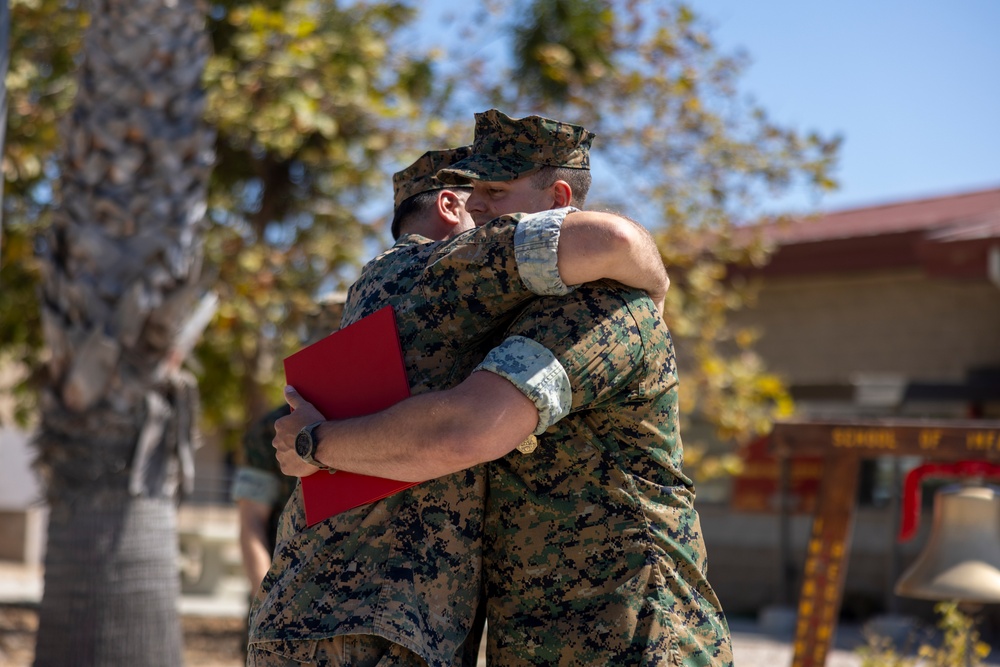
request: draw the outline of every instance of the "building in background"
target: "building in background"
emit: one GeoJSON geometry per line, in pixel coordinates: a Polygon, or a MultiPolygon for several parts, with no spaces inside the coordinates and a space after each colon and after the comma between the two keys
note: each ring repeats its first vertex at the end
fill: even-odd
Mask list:
{"type": "MultiPolygon", "coordinates": [[[[771,370],[786,379],[800,418],[916,417],[949,419],[1000,418],[1000,188],[850,210],[758,228],[777,247],[770,264],[745,276],[761,281],[757,305],[734,314],[732,324],[761,332],[756,349],[771,370]]],[[[773,604],[795,604],[818,481],[817,460],[792,461],[793,551],[785,561],[777,550],[777,466],[762,441],[749,446],[745,474],[732,480],[727,503],[703,505],[702,514],[710,556],[711,579],[729,613],[750,613],[773,604]]],[[[925,612],[928,605],[894,597],[891,591],[896,577],[920,551],[922,538],[901,546],[895,542],[900,475],[918,462],[888,457],[863,463],[858,512],[844,598],[844,614],[856,616],[903,611],[925,612]]],[[[931,513],[924,512],[924,536],[931,513]]]]}

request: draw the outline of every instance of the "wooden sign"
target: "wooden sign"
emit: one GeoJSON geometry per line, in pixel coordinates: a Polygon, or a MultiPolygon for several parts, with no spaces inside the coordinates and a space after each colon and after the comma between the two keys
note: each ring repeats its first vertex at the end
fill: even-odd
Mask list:
{"type": "Polygon", "coordinates": [[[906,420],[894,419],[850,422],[784,422],[776,424],[772,436],[775,452],[782,455],[824,454],[830,450],[850,453],[865,458],[880,456],[919,456],[932,460],[960,460],[967,459],[1000,460],[1000,421],[990,420],[906,420]]]}
{"type": "MultiPolygon", "coordinates": [[[[748,512],[777,513],[781,508],[781,460],[772,452],[768,437],[762,437],[747,445],[741,452],[742,471],[733,476],[730,508],[735,511],[748,512]]],[[[823,474],[824,457],[816,455],[787,457],[788,490],[787,509],[792,514],[814,514],[820,485],[823,474]]]]}
{"type": "Polygon", "coordinates": [[[831,455],[826,458],[825,472],[818,502],[820,511],[814,519],[804,567],[803,587],[800,594],[794,643],[795,667],[820,667],[825,664],[825,659],[834,635],[841,603],[851,539],[853,534],[854,508],[858,482],[859,458],[831,455]]]}
{"type": "Polygon", "coordinates": [[[919,456],[931,461],[1000,460],[1000,420],[914,420],[894,419],[841,422],[783,422],[776,424],[771,439],[773,451],[780,457],[818,455],[824,456],[823,476],[804,569],[804,576],[799,601],[792,667],[823,667],[835,633],[844,586],[854,520],[859,467],[861,459],[882,456],[919,456]]]}

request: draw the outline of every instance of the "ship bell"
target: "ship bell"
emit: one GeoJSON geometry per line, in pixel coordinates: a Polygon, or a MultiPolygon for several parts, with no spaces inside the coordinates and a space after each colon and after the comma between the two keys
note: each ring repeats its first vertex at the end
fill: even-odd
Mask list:
{"type": "Polygon", "coordinates": [[[901,596],[932,600],[950,600],[979,603],[1000,603],[1000,487],[974,484],[958,484],[942,488],[935,495],[931,531],[926,545],[916,560],[904,573],[895,586],[895,593],[901,596]]]}

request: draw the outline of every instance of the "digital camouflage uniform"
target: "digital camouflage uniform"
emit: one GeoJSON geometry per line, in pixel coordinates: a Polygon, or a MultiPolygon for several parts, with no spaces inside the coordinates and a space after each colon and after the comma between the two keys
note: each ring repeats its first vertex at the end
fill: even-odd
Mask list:
{"type": "Polygon", "coordinates": [[[647,295],[607,283],[582,286],[566,297],[533,301],[508,332],[509,336],[479,367],[506,376],[530,396],[540,367],[562,367],[567,385],[558,405],[548,408],[554,422],[538,439],[538,446],[530,456],[512,454],[489,464],[484,566],[488,604],[488,653],[491,665],[605,665],[720,666],[733,664],[728,628],[718,600],[706,578],[707,563],[692,484],[682,471],[682,446],[678,428],[677,375],[673,346],[667,329],[647,295]],[[539,350],[534,365],[525,362],[534,346],[539,350]]]}
{"type": "MultiPolygon", "coordinates": [[[[251,641],[277,653],[308,661],[317,640],[339,635],[378,635],[419,654],[433,667],[462,664],[462,645],[471,628],[479,600],[485,471],[479,467],[420,484],[379,502],[353,509],[307,528],[298,487],[281,518],[276,558],[251,609],[251,641]]],[[[486,351],[490,332],[510,324],[514,309],[538,294],[566,293],[555,266],[558,228],[569,208],[531,216],[508,216],[446,242],[435,243],[415,235],[404,235],[395,245],[367,265],[350,291],[343,321],[346,326],[388,304],[394,307],[412,395],[453,386],[465,378],[486,351]]]]}
{"type": "MultiPolygon", "coordinates": [[[[490,660],[492,665],[731,665],[728,631],[716,599],[704,578],[704,551],[690,483],[680,471],[681,448],[676,429],[676,375],[669,335],[647,298],[605,287],[585,289],[568,301],[547,299],[524,315],[509,337],[480,367],[509,377],[539,408],[540,445],[533,455],[515,453],[492,465],[487,543],[490,607],[490,660]]],[[[388,547],[376,545],[371,559],[345,560],[338,539],[353,540],[355,532],[321,524],[323,536],[292,547],[284,559],[297,574],[275,578],[270,596],[287,610],[269,614],[262,625],[280,628],[269,637],[301,638],[332,633],[293,629],[296,623],[337,625],[335,632],[376,632],[411,648],[423,628],[442,628],[444,635],[425,630],[419,638],[436,646],[441,661],[455,655],[456,628],[428,619],[436,613],[450,614],[457,623],[472,617],[475,572],[452,569],[446,554],[476,550],[475,525],[480,518],[460,483],[450,489],[462,503],[440,501],[449,488],[430,494],[432,481],[409,490],[422,490],[429,515],[446,519],[428,528],[426,516],[394,522],[388,533],[415,535],[415,543],[395,544],[410,553],[387,561],[388,547]],[[390,562],[385,578],[366,572],[351,583],[352,573],[380,561],[390,562]],[[460,531],[447,512],[467,512],[469,532],[460,531]],[[336,567],[319,566],[303,575],[312,560],[325,560],[332,552],[336,567]],[[390,600],[379,605],[369,601],[378,590],[390,600]],[[330,606],[346,599],[351,611],[330,606]],[[292,591],[304,587],[311,591],[296,598],[292,591]]],[[[593,134],[543,118],[532,127],[493,111],[477,115],[477,146],[495,151],[500,157],[458,176],[502,180],[531,173],[540,164],[559,165],[566,157],[525,162],[538,156],[533,134],[563,142],[567,132],[588,145],[593,134]],[[495,142],[480,138],[480,124],[494,123],[495,142]]],[[[467,290],[474,298],[449,308],[461,331],[459,312],[471,311],[476,321],[491,314],[477,290],[491,283],[468,282],[466,260],[479,276],[485,248],[476,243],[448,254],[454,263],[443,269],[462,290],[414,287],[412,295],[394,299],[394,304],[445,331],[436,300],[457,298],[467,290]]],[[[435,369],[445,379],[440,388],[462,380],[479,351],[472,339],[417,342],[421,332],[408,331],[406,337],[446,364],[435,369]]],[[[408,281],[407,267],[412,261],[437,272],[437,257],[396,255],[399,266],[386,265],[378,274],[408,281]]],[[[388,508],[365,527],[380,539],[376,528],[415,508],[405,503],[388,508]]],[[[359,315],[385,304],[377,283],[362,291],[374,300],[359,315]]],[[[303,529],[300,509],[282,533],[303,529]]],[[[414,241],[404,238],[388,255],[405,250],[414,241]]],[[[541,255],[554,266],[554,249],[541,255]]],[[[351,543],[346,553],[355,554],[359,544],[351,543]]],[[[408,364],[429,361],[419,355],[408,364]]]]}
{"type": "MultiPolygon", "coordinates": [[[[719,601],[706,579],[707,561],[691,480],[682,472],[683,454],[678,424],[677,375],[673,346],[667,328],[647,295],[607,282],[581,286],[567,297],[534,300],[507,332],[508,337],[477,367],[507,377],[540,408],[538,446],[530,456],[515,452],[487,465],[489,471],[484,563],[488,608],[488,659],[491,666],[591,665],[732,666],[730,635],[719,601]]],[[[501,182],[528,175],[547,162],[532,154],[533,144],[555,141],[581,128],[536,117],[512,119],[494,109],[478,115],[473,155],[438,173],[442,180],[476,179],[501,182]]]]}

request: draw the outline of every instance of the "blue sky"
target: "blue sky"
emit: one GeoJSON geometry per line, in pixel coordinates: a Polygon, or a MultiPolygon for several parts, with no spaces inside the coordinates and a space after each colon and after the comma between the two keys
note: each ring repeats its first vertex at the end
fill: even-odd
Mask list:
{"type": "MultiPolygon", "coordinates": [[[[816,202],[800,194],[764,203],[765,211],[835,210],[1000,186],[1000,0],[839,0],[830,3],[805,0],[690,0],[691,7],[714,27],[712,32],[722,52],[745,51],[751,61],[742,79],[743,94],[751,95],[782,125],[844,136],[837,176],[842,188],[816,202]]],[[[424,0],[430,13],[444,6],[454,11],[454,4],[445,0],[424,0]]]]}
{"type": "MultiPolygon", "coordinates": [[[[723,49],[744,48],[752,59],[742,84],[779,122],[798,128],[844,135],[838,176],[842,189],[819,202],[822,209],[837,209],[1000,186],[1000,3],[996,0],[840,0],[822,3],[799,0],[703,0],[692,3],[698,12],[713,23],[716,40],[723,49]]],[[[810,204],[800,198],[775,203],[800,209],[810,204]]]]}

